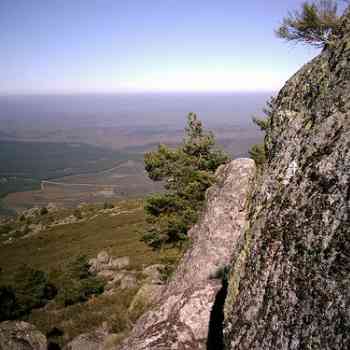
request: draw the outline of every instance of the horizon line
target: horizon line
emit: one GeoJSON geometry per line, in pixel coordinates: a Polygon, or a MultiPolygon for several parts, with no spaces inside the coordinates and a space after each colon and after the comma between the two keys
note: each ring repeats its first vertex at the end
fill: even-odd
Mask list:
{"type": "Polygon", "coordinates": [[[133,94],[137,95],[138,94],[221,94],[254,93],[258,94],[259,93],[263,94],[266,93],[277,93],[279,90],[269,89],[264,90],[136,90],[104,91],[35,91],[26,91],[10,92],[0,91],[0,97],[13,96],[49,96],[58,95],[62,96],[67,95],[107,95],[128,94],[132,95],[133,94]]]}

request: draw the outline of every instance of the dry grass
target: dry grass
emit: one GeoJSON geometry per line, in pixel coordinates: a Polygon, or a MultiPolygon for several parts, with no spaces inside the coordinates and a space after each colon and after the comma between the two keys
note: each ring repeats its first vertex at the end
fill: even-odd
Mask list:
{"type": "MultiPolygon", "coordinates": [[[[101,208],[97,208],[93,206],[84,209],[91,218],[83,222],[55,227],[29,238],[15,240],[12,244],[0,244],[0,266],[2,270],[0,277],[0,283],[10,283],[14,272],[24,263],[38,269],[50,272],[60,268],[80,255],[95,257],[101,250],[105,250],[114,257],[129,256],[131,263],[128,268],[137,271],[138,278],[142,278],[142,269],[149,265],[178,259],[180,252],[176,249],[167,249],[161,252],[156,252],[140,241],[145,222],[142,201],[138,200],[115,201],[116,210],[119,214],[114,216],[101,212],[101,208]]],[[[28,319],[46,334],[55,327],[64,332],[56,341],[62,345],[79,334],[88,332],[100,327],[102,323],[106,322],[113,332],[126,334],[131,324],[130,319],[135,320],[135,315],[129,318],[127,310],[137,290],[117,291],[116,295],[94,297],[85,303],[74,305],[64,308],[52,302],[42,309],[34,310],[28,319]]],[[[65,210],[54,214],[56,216],[69,215],[69,211],[65,210]]],[[[47,216],[42,220],[48,220],[47,216]]],[[[122,338],[118,336],[118,341],[122,338]]]]}

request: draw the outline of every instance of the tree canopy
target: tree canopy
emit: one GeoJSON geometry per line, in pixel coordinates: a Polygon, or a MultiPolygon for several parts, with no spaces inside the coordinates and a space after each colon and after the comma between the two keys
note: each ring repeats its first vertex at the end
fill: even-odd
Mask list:
{"type": "Polygon", "coordinates": [[[296,10],[287,14],[282,23],[275,32],[278,37],[287,41],[291,41],[309,44],[318,47],[322,47],[328,43],[332,33],[335,33],[340,27],[341,17],[338,13],[338,5],[336,0],[316,0],[318,1],[307,2],[309,1],[303,3],[300,10],[296,10]]]}
{"type": "Polygon", "coordinates": [[[164,181],[166,191],[149,196],[145,202],[145,209],[148,225],[148,229],[143,239],[153,247],[159,247],[165,243],[176,243],[185,239],[189,228],[196,222],[205,197],[205,191],[214,181],[214,173],[217,168],[228,160],[228,156],[223,152],[215,147],[215,138],[211,132],[205,132],[201,122],[195,113],[189,113],[183,143],[175,150],[161,144],[156,151],[145,154],[145,168],[150,178],[155,181],[164,181]]]}

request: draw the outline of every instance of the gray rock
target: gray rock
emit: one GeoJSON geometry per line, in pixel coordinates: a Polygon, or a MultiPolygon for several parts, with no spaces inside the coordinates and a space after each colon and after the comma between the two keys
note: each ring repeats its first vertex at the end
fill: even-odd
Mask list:
{"type": "Polygon", "coordinates": [[[45,336],[33,325],[22,321],[6,321],[1,323],[0,324],[0,350],[47,350],[47,340],[45,336]]]}
{"type": "Polygon", "coordinates": [[[102,252],[98,253],[97,258],[97,262],[102,265],[107,265],[109,263],[110,259],[110,258],[109,254],[105,251],[100,251],[102,252]]]}
{"type": "Polygon", "coordinates": [[[146,276],[146,280],[148,283],[155,284],[162,284],[160,269],[165,267],[161,264],[153,264],[155,265],[151,265],[143,269],[142,273],[146,276]]]}
{"type": "Polygon", "coordinates": [[[250,180],[254,172],[254,162],[249,159],[239,159],[219,168],[217,172],[217,184],[208,190],[206,207],[198,223],[188,232],[193,243],[182,259],[178,267],[173,280],[162,291],[155,307],[139,319],[129,337],[122,343],[121,350],[143,350],[150,349],[154,350],[185,349],[206,349],[206,344],[209,327],[210,314],[217,294],[221,287],[221,280],[211,278],[218,270],[230,263],[232,252],[244,233],[246,210],[246,201],[250,180]]]}
{"type": "Polygon", "coordinates": [[[130,265],[130,258],[126,256],[127,257],[123,257],[111,259],[110,264],[110,268],[115,269],[122,269],[130,265]]]}
{"type": "Polygon", "coordinates": [[[94,332],[79,335],[70,342],[64,347],[64,350],[104,350],[105,348],[106,341],[108,340],[109,334],[109,333],[103,330],[97,330],[94,332]]]}
{"type": "Polygon", "coordinates": [[[136,288],[137,284],[137,280],[135,276],[132,274],[128,274],[122,278],[120,282],[120,287],[122,290],[127,289],[129,289],[136,288]]]}
{"type": "Polygon", "coordinates": [[[280,92],[273,106],[270,125],[265,140],[268,152],[268,162],[258,178],[249,215],[251,223],[244,240],[234,256],[225,308],[225,325],[224,334],[226,349],[243,350],[348,349],[350,344],[350,195],[350,11],[344,19],[339,35],[314,59],[291,78],[280,92]]]}
{"type": "Polygon", "coordinates": [[[128,257],[113,258],[105,251],[101,251],[97,256],[97,258],[90,259],[89,262],[90,267],[89,271],[92,273],[100,273],[107,270],[113,271],[114,270],[120,270],[130,265],[130,258],[128,257]]]}
{"type": "Polygon", "coordinates": [[[89,270],[89,272],[95,274],[93,273],[97,273],[100,266],[97,259],[95,258],[93,258],[89,260],[88,263],[90,265],[89,270]]]}
{"type": "Polygon", "coordinates": [[[115,277],[115,272],[111,270],[102,270],[97,273],[97,276],[102,278],[108,281],[112,281],[115,277]]]}
{"type": "Polygon", "coordinates": [[[24,210],[21,214],[22,215],[26,218],[33,218],[40,215],[40,208],[36,206],[35,207],[24,210]]]}
{"type": "Polygon", "coordinates": [[[156,301],[160,299],[161,295],[164,291],[165,287],[164,285],[148,283],[141,286],[132,301],[130,305],[128,310],[130,315],[139,314],[136,316],[140,316],[140,310],[144,310],[154,303],[156,301]]]}

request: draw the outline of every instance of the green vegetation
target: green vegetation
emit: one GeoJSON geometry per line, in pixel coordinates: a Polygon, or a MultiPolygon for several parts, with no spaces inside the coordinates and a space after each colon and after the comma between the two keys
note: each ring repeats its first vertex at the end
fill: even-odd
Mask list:
{"type": "Polygon", "coordinates": [[[103,294],[105,282],[89,272],[89,266],[87,256],[78,256],[77,258],[62,268],[58,272],[54,271],[50,276],[55,285],[58,290],[58,293],[56,298],[56,302],[64,306],[72,305],[86,301],[93,295],[103,294]]]}
{"type": "Polygon", "coordinates": [[[61,347],[75,336],[97,329],[105,321],[113,332],[120,333],[120,340],[128,331],[132,322],[138,316],[134,311],[130,315],[128,310],[133,298],[137,292],[137,288],[122,290],[117,288],[114,295],[99,294],[103,291],[104,283],[89,272],[87,260],[91,258],[95,258],[100,251],[105,250],[113,257],[129,256],[130,264],[127,268],[135,272],[140,283],[145,276],[142,273],[144,267],[153,264],[176,264],[181,254],[180,249],[172,248],[156,252],[140,240],[140,232],[145,230],[145,217],[141,200],[113,201],[114,212],[110,215],[103,211],[104,205],[85,205],[79,208],[82,220],[77,223],[55,226],[35,234],[28,238],[23,238],[24,227],[30,224],[45,224],[65,219],[73,214],[74,209],[63,209],[50,211],[46,214],[27,218],[23,216],[0,225],[0,297],[0,313],[2,319],[21,318],[35,325],[45,334],[60,334],[52,337],[61,347]],[[21,300],[22,314],[18,315],[18,291],[28,291],[21,294],[21,300]],[[26,268],[22,270],[24,264],[29,264],[26,268]],[[14,238],[8,243],[9,238],[14,238]]]}
{"type": "Polygon", "coordinates": [[[66,306],[87,301],[91,295],[100,295],[104,290],[104,282],[93,275],[89,271],[89,265],[85,256],[80,256],[59,270],[51,272],[50,279],[48,273],[40,270],[36,270],[26,265],[21,266],[15,273],[12,284],[0,286],[0,293],[2,297],[0,299],[0,320],[15,319],[23,316],[27,316],[35,309],[45,306],[53,297],[57,303],[66,306]]]}
{"type": "Polygon", "coordinates": [[[318,1],[306,2],[303,3],[300,11],[290,12],[287,17],[284,18],[282,24],[276,31],[276,35],[284,40],[305,43],[318,47],[322,47],[328,43],[332,34],[337,32],[341,25],[341,18],[338,14],[338,9],[337,2],[333,0],[316,0],[318,1]]]}
{"type": "Polygon", "coordinates": [[[138,154],[117,151],[80,143],[64,143],[32,142],[0,141],[0,161],[1,165],[0,176],[0,198],[1,198],[12,192],[16,192],[40,189],[40,180],[53,179],[76,174],[85,174],[97,172],[111,168],[127,160],[139,160],[143,157],[138,154]]]}
{"type": "MultiPolygon", "coordinates": [[[[15,176],[4,176],[3,178],[0,171],[0,198],[4,197],[8,194],[14,192],[21,191],[36,190],[40,189],[40,180],[36,179],[26,178],[15,176]]],[[[1,141],[0,143],[0,148],[1,146],[1,141]]]]}
{"type": "Polygon", "coordinates": [[[265,134],[265,142],[260,144],[256,144],[252,146],[249,152],[250,157],[254,160],[258,170],[262,169],[267,160],[267,149],[266,144],[268,131],[271,125],[271,119],[274,102],[274,98],[271,97],[269,101],[266,103],[266,107],[263,109],[264,115],[265,113],[265,118],[259,119],[261,118],[252,117],[253,121],[265,134]]]}
{"type": "Polygon", "coordinates": [[[13,285],[9,286],[8,285],[0,286],[0,320],[14,319],[27,314],[34,308],[42,307],[51,299],[53,298],[56,293],[55,287],[50,284],[48,280],[48,276],[45,272],[33,269],[26,265],[22,265],[14,275],[14,281],[13,285]]]}
{"type": "Polygon", "coordinates": [[[229,158],[223,152],[214,148],[215,140],[212,133],[204,131],[200,121],[194,113],[189,113],[188,122],[183,142],[181,146],[175,149],[171,149],[161,144],[157,151],[151,152],[145,155],[146,170],[150,178],[155,181],[165,181],[166,192],[149,196],[144,204],[148,226],[144,239],[150,246],[158,248],[164,244],[173,244],[180,243],[186,239],[188,229],[196,222],[205,198],[205,191],[214,181],[214,173],[218,166],[226,162],[229,158]]]}

